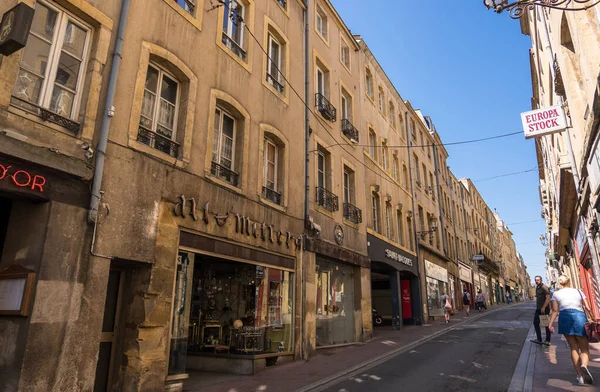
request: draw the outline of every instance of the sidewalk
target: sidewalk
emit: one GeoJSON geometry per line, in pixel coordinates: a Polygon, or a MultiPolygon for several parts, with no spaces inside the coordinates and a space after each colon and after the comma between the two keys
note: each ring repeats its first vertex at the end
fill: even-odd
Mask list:
{"type": "MultiPolygon", "coordinates": [[[[537,392],[580,391],[584,392],[600,391],[600,343],[590,344],[590,362],[588,368],[594,378],[594,386],[579,386],[576,382],[576,373],[570,357],[570,349],[566,340],[562,335],[552,334],[552,346],[548,347],[529,342],[536,337],[532,325],[525,342],[508,392],[528,392],[533,391],[537,392]]],[[[542,331],[543,337],[546,332],[542,331]]]]}
{"type": "Polygon", "coordinates": [[[480,313],[472,310],[467,317],[464,311],[458,312],[451,318],[451,324],[446,324],[443,320],[420,326],[406,326],[400,331],[396,331],[387,326],[375,328],[374,337],[370,342],[355,345],[336,348],[318,350],[316,356],[307,361],[298,361],[283,365],[271,367],[259,374],[251,376],[228,375],[215,373],[199,372],[190,372],[190,379],[184,382],[184,392],[253,392],[261,390],[272,392],[285,391],[307,391],[346,375],[362,367],[382,361],[401,352],[407,351],[427,340],[431,339],[444,332],[465,322],[472,322],[485,314],[508,306],[503,304],[489,307],[488,312],[480,313]]]}

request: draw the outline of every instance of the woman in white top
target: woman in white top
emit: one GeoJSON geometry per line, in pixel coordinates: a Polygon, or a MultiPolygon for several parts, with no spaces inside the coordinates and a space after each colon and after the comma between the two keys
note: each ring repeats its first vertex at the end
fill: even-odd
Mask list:
{"type": "Polygon", "coordinates": [[[587,321],[585,310],[591,311],[585,296],[581,291],[571,287],[570,279],[566,276],[562,275],[558,279],[561,289],[554,292],[551,301],[551,314],[549,322],[549,330],[554,333],[553,323],[559,316],[558,327],[558,333],[564,335],[571,349],[571,356],[573,364],[577,373],[577,382],[581,385],[593,383],[593,379],[587,367],[589,362],[589,344],[585,330],[584,325],[587,321]]]}

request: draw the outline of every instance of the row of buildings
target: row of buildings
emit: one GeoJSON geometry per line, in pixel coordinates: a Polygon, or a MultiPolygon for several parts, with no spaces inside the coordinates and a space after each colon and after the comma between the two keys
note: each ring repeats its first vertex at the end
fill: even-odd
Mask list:
{"type": "Polygon", "coordinates": [[[447,292],[459,310],[463,291],[483,291],[491,304],[520,299],[530,280],[507,225],[492,211],[470,179],[457,179],[446,164],[448,154],[432,121],[400,95],[361,36],[353,35],[328,0],[227,0],[197,2],[192,0],[8,0],[0,4],[3,21],[0,47],[6,55],[0,64],[0,263],[0,382],[4,391],[155,391],[182,386],[190,369],[255,373],[274,363],[313,357],[317,348],[366,341],[373,337],[372,305],[400,331],[405,324],[424,324],[444,314],[439,297],[447,292]],[[29,37],[23,50],[6,49],[18,41],[17,32],[29,37]],[[24,21],[34,8],[30,30],[24,21]]]}
{"type": "Polygon", "coordinates": [[[558,277],[562,274],[569,276],[576,287],[581,288],[589,299],[596,317],[600,317],[599,260],[600,239],[598,234],[600,207],[600,164],[599,158],[600,91],[599,87],[600,55],[600,4],[584,10],[572,10],[592,6],[592,1],[582,4],[565,4],[566,10],[538,7],[527,10],[520,19],[521,31],[531,38],[532,46],[529,53],[532,84],[532,109],[560,106],[564,109],[567,121],[567,130],[535,138],[539,169],[541,216],[546,220],[546,232],[540,238],[546,249],[546,268],[548,281],[558,289],[558,277]]]}

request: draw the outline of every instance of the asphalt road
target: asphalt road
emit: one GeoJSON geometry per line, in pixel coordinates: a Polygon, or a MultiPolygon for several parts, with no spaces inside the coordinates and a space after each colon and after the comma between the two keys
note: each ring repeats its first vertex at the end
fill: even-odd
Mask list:
{"type": "Polygon", "coordinates": [[[524,342],[533,319],[534,302],[494,311],[471,323],[465,323],[407,352],[346,378],[324,390],[329,392],[394,391],[468,391],[503,392],[507,391],[524,342]]]}

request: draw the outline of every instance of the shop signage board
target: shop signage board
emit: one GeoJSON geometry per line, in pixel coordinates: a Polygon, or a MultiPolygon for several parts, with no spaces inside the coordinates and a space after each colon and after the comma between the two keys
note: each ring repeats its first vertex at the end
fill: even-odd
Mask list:
{"type": "Polygon", "coordinates": [[[387,258],[397,261],[411,267],[413,266],[412,260],[411,259],[393,251],[388,249],[385,249],[385,253],[387,258]]]}
{"type": "Polygon", "coordinates": [[[527,112],[521,113],[521,117],[525,136],[525,138],[532,138],[549,134],[562,131],[567,127],[563,108],[559,105],[553,106],[527,112]]]}
{"type": "Polygon", "coordinates": [[[418,277],[419,272],[417,266],[417,261],[416,256],[400,248],[393,246],[387,242],[382,240],[377,237],[367,233],[368,249],[368,256],[373,261],[385,263],[400,271],[408,271],[418,277]]]}
{"type": "Polygon", "coordinates": [[[472,278],[471,269],[469,268],[464,267],[461,265],[459,265],[459,271],[460,279],[466,282],[471,283],[472,283],[472,278]]]}
{"type": "Polygon", "coordinates": [[[446,269],[431,262],[427,260],[425,260],[426,274],[427,276],[443,282],[448,282],[448,273],[446,269]]]}

